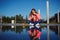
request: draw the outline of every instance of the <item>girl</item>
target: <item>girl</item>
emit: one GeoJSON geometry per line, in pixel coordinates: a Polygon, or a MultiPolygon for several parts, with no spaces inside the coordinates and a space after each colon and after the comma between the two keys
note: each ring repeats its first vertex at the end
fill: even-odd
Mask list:
{"type": "Polygon", "coordinates": [[[32,25],[34,26],[30,26],[28,32],[31,38],[31,40],[35,40],[40,38],[41,32],[39,30],[39,26],[35,26],[38,25],[39,25],[40,21],[40,14],[36,12],[37,11],[33,8],[30,13],[29,17],[28,18],[28,22],[32,25]]]}

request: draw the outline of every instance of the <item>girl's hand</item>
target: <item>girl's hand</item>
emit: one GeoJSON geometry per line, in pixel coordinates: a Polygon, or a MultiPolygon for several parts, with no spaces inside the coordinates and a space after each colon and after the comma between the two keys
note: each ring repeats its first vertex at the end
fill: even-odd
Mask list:
{"type": "Polygon", "coordinates": [[[35,14],[37,13],[32,13],[35,14]]]}
{"type": "Polygon", "coordinates": [[[33,18],[34,18],[33,14],[32,17],[33,18]]]}

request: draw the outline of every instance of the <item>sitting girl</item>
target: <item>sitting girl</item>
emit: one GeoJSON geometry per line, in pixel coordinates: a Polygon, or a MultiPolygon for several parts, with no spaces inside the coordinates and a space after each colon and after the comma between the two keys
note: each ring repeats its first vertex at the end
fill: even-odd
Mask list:
{"type": "Polygon", "coordinates": [[[37,25],[39,25],[41,21],[40,20],[40,14],[36,12],[37,11],[33,8],[30,13],[30,14],[28,18],[28,23],[33,26],[30,26],[28,32],[31,38],[31,40],[35,40],[40,38],[41,32],[39,31],[39,27],[41,27],[37,25]]]}

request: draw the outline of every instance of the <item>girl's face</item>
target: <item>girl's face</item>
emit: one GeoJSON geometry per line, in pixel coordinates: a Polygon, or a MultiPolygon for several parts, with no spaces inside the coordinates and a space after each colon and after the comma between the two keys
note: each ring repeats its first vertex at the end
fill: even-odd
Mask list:
{"type": "Polygon", "coordinates": [[[32,10],[32,13],[35,14],[35,12],[36,11],[32,10]]]}

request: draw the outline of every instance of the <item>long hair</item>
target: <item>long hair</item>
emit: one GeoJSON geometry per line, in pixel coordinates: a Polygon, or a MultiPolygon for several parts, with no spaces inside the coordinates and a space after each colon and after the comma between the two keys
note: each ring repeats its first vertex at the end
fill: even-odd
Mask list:
{"type": "Polygon", "coordinates": [[[30,17],[33,13],[32,12],[33,9],[35,12],[36,13],[37,13],[36,10],[33,8],[30,13],[29,15],[30,17]]]}

